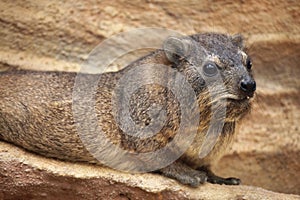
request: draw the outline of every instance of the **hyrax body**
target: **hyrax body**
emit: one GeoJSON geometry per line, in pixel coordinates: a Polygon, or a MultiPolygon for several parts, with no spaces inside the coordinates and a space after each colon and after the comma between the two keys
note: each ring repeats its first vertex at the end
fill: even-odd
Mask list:
{"type": "MultiPolygon", "coordinates": [[[[238,35],[232,36],[214,33],[203,33],[181,38],[169,37],[164,43],[162,50],[157,50],[146,56],[134,62],[122,70],[115,72],[106,73],[102,74],[95,95],[95,110],[97,118],[97,122],[102,128],[102,132],[112,143],[129,152],[142,153],[155,151],[167,145],[176,135],[182,120],[180,106],[174,94],[169,90],[156,84],[149,84],[139,88],[135,92],[130,98],[130,117],[137,125],[145,127],[155,121],[147,112],[153,104],[163,104],[166,112],[166,119],[163,127],[155,134],[147,138],[142,138],[126,134],[118,125],[114,116],[114,105],[112,101],[117,83],[129,70],[144,64],[159,64],[164,65],[182,74],[186,79],[195,93],[200,112],[199,123],[194,127],[188,127],[192,130],[196,130],[196,134],[189,148],[175,162],[155,171],[175,179],[184,184],[196,186],[206,181],[221,184],[240,184],[239,178],[222,178],[215,175],[210,171],[210,166],[215,163],[231,144],[235,131],[236,122],[250,110],[250,99],[253,95],[256,87],[251,70],[251,60],[244,50],[242,38],[238,35]],[[209,126],[212,113],[212,104],[219,104],[226,107],[226,116],[223,120],[224,124],[220,130],[220,136],[210,152],[203,158],[198,157],[209,126]],[[217,75],[221,77],[224,88],[214,96],[210,95],[204,75],[211,78],[217,75]]],[[[79,161],[95,163],[99,163],[85,147],[78,134],[77,124],[72,109],[73,95],[76,73],[58,72],[42,72],[19,70],[13,70],[0,73],[0,139],[45,156],[71,161],[79,161]]],[[[84,80],[94,79],[98,75],[82,74],[84,80]]],[[[217,87],[213,81],[210,87],[217,87]]],[[[160,162],[155,159],[148,162],[160,162]]],[[[191,111],[191,116],[198,113],[191,111]]],[[[94,130],[86,130],[88,134],[94,130]]],[[[147,77],[147,72],[142,75],[147,77]]],[[[84,111],[80,114],[84,115],[84,111]]],[[[126,165],[130,165],[129,161],[126,165]]]]}

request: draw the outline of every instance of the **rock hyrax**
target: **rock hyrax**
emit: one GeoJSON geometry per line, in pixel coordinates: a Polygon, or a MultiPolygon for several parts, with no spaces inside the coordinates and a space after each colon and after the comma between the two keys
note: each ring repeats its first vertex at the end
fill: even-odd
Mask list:
{"type": "MultiPolygon", "coordinates": [[[[256,86],[252,73],[252,61],[244,49],[242,36],[238,35],[229,35],[214,33],[205,33],[184,37],[171,37],[166,39],[162,49],[157,50],[137,60],[118,72],[102,73],[95,97],[95,111],[98,119],[95,123],[100,124],[103,131],[113,144],[125,150],[138,153],[151,152],[163,147],[173,140],[182,120],[180,106],[173,92],[159,85],[151,84],[138,88],[130,98],[130,117],[135,124],[144,127],[148,126],[154,120],[147,111],[154,104],[163,104],[166,115],[163,128],[150,137],[142,138],[126,134],[119,127],[113,114],[114,110],[112,100],[115,88],[120,78],[130,70],[141,65],[151,63],[164,65],[182,74],[186,79],[195,93],[200,115],[197,126],[188,128],[196,131],[196,135],[188,149],[173,163],[161,169],[156,170],[156,172],[177,180],[181,183],[196,186],[207,181],[213,183],[235,185],[241,182],[236,178],[222,178],[212,173],[210,167],[221,157],[232,142],[237,121],[243,117],[250,109],[251,98],[254,94],[256,86]],[[222,100],[226,108],[226,115],[223,126],[220,130],[220,136],[210,152],[205,157],[199,158],[200,148],[207,132],[212,114],[211,107],[222,100]],[[213,78],[217,74],[221,77],[225,87],[215,96],[210,95],[206,82],[206,77],[213,78]]],[[[78,161],[94,163],[99,163],[84,146],[79,136],[72,110],[72,93],[77,73],[57,72],[42,72],[22,70],[13,70],[0,73],[0,139],[14,144],[41,155],[71,161],[78,161]]],[[[84,74],[82,76],[88,80],[98,75],[84,74]]],[[[155,159],[148,162],[160,162],[155,159]]],[[[212,82],[211,87],[218,87],[212,82]]],[[[142,75],[147,77],[147,72],[142,75]]],[[[92,130],[86,130],[87,134],[92,130]]]]}

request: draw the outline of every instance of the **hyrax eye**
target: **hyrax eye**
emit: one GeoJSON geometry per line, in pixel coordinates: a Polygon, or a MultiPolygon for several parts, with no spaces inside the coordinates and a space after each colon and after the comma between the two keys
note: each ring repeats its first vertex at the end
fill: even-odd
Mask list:
{"type": "Polygon", "coordinates": [[[250,58],[248,57],[246,61],[246,66],[248,70],[249,68],[249,71],[252,67],[252,62],[250,58]]]}
{"type": "Polygon", "coordinates": [[[212,62],[205,64],[203,67],[203,73],[207,76],[211,77],[216,75],[218,73],[218,69],[215,63],[210,63],[212,62]]]}

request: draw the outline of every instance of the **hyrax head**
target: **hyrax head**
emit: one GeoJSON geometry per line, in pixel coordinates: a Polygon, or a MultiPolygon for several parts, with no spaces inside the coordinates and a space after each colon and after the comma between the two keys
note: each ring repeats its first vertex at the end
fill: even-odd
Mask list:
{"type": "Polygon", "coordinates": [[[243,40],[242,36],[238,35],[231,36],[223,34],[213,33],[206,33],[183,37],[169,37],[164,43],[163,48],[166,56],[172,64],[173,67],[184,74],[196,93],[199,99],[207,99],[201,102],[207,102],[210,98],[209,102],[217,102],[220,100],[226,100],[227,110],[227,117],[234,120],[240,117],[249,110],[250,106],[249,100],[253,96],[256,89],[256,83],[252,74],[252,62],[250,57],[244,50],[243,40]]]}

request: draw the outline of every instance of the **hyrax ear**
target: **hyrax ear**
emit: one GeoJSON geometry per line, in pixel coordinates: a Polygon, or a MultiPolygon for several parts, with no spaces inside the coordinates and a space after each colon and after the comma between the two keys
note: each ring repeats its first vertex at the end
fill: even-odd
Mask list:
{"type": "Polygon", "coordinates": [[[240,34],[236,34],[232,36],[232,43],[240,49],[242,50],[244,47],[244,39],[242,35],[240,34]]]}
{"type": "Polygon", "coordinates": [[[163,45],[163,49],[168,60],[174,63],[178,64],[180,61],[181,60],[187,57],[191,52],[191,42],[187,39],[180,38],[174,37],[170,37],[166,39],[163,45]]]}

